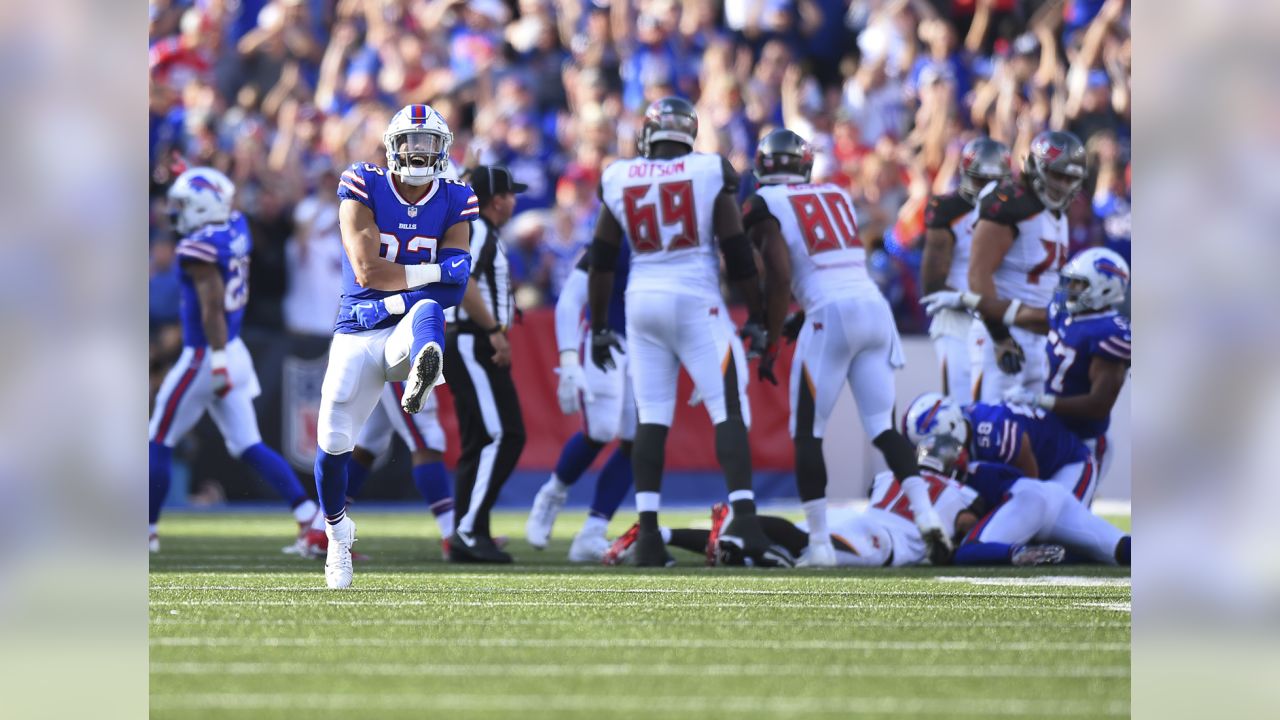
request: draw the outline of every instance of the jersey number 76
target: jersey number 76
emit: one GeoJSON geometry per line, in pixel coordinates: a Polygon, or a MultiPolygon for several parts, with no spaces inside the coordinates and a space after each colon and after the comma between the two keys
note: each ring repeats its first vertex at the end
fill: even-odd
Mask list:
{"type": "Polygon", "coordinates": [[[664,249],[663,234],[671,235],[665,249],[674,250],[698,247],[699,243],[692,182],[686,180],[657,184],[657,201],[643,204],[654,185],[633,186],[623,188],[624,211],[628,234],[635,252],[640,253],[656,252],[664,249]]]}

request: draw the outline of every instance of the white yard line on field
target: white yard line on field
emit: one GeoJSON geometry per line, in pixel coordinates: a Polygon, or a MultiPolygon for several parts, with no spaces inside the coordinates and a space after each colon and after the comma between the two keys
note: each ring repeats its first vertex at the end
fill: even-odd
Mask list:
{"type": "MultiPolygon", "coordinates": [[[[527,607],[556,608],[577,607],[610,609],[628,607],[655,609],[688,609],[692,608],[777,610],[782,609],[806,610],[823,609],[848,610],[917,610],[931,608],[935,611],[985,613],[992,609],[988,606],[976,606],[941,608],[924,604],[888,603],[872,600],[860,603],[794,603],[770,602],[766,604],[742,602],[705,602],[619,601],[603,598],[598,602],[582,602],[549,598],[544,601],[526,601],[488,600],[474,601],[445,598],[433,600],[386,600],[380,599],[340,600],[309,599],[286,600],[233,600],[215,599],[193,600],[150,600],[151,607],[272,607],[318,607],[335,606],[376,607],[431,607],[445,609],[461,607],[493,608],[498,607],[527,607]]],[[[1015,604],[1001,602],[997,608],[1001,610],[1077,611],[1097,609],[1083,607],[1078,603],[1059,604],[1039,603],[1025,603],[1015,604]]],[[[1051,596],[1045,599],[1073,600],[1068,597],[1051,596]]]]}
{"type": "MultiPolygon", "coordinates": [[[[923,651],[929,652],[982,650],[986,652],[1022,652],[1043,651],[1066,652],[1130,652],[1129,642],[1016,642],[958,641],[787,640],[747,639],[741,640],[676,638],[496,638],[469,638],[465,645],[473,647],[512,648],[606,648],[735,649],[823,650],[863,651],[868,650],[923,651]]],[[[190,636],[186,637],[151,637],[150,645],[162,647],[457,647],[460,641],[452,637],[347,638],[343,637],[253,637],[190,636]]]]}
{"type": "Polygon", "coordinates": [[[1080,602],[1075,604],[1083,608],[1098,608],[1106,610],[1129,613],[1132,613],[1131,602],[1126,601],[1124,602],[1080,602]]]}
{"type": "Polygon", "coordinates": [[[989,586],[1041,587],[1045,586],[1060,587],[1131,587],[1131,577],[1062,576],[1055,575],[1054,576],[1008,577],[939,576],[932,579],[941,582],[962,583],[989,586]]]}
{"type": "MultiPolygon", "coordinates": [[[[779,676],[840,678],[844,677],[987,678],[1129,678],[1129,665],[1082,666],[990,665],[907,665],[719,664],[563,664],[541,663],[432,664],[416,663],[358,663],[349,666],[342,671],[347,675],[387,677],[467,677],[482,676],[505,677],[579,677],[652,676],[692,677],[707,676],[732,677],[742,676],[763,677],[779,676]]],[[[316,675],[315,663],[279,662],[152,662],[150,673],[165,675],[316,675]]]]}
{"type": "MultiPolygon", "coordinates": [[[[157,615],[150,621],[155,627],[178,626],[226,625],[242,626],[249,622],[256,626],[328,626],[379,627],[383,626],[428,627],[463,625],[490,626],[494,625],[536,627],[582,626],[588,624],[606,624],[617,627],[629,626],[652,627],[655,621],[649,619],[631,620],[613,617],[593,618],[551,618],[525,619],[463,618],[444,615],[424,618],[339,619],[304,616],[293,618],[221,618],[177,617],[178,611],[174,610],[172,615],[157,615]]],[[[902,629],[975,628],[974,620],[945,621],[941,620],[873,620],[862,618],[838,617],[826,620],[812,619],[752,619],[718,618],[713,622],[718,626],[813,628],[887,628],[902,629]]],[[[1108,620],[1066,621],[1047,619],[1030,621],[982,620],[981,629],[1127,629],[1132,624],[1126,620],[1108,620]]],[[[706,619],[690,620],[663,618],[662,625],[673,627],[705,627],[709,623],[706,619]]]]}
{"type": "MultiPolygon", "coordinates": [[[[743,588],[623,588],[567,587],[534,588],[464,586],[455,588],[412,588],[396,587],[350,588],[342,591],[347,594],[387,593],[409,595],[474,595],[478,593],[517,595],[556,595],[579,594],[593,595],[606,594],[706,596],[709,592],[725,596],[811,597],[847,597],[851,596],[880,597],[980,598],[989,599],[1018,598],[1054,599],[1071,600],[1070,596],[1052,592],[1021,592],[1017,593],[982,591],[910,590],[770,590],[743,588]]],[[[191,593],[199,592],[332,593],[331,589],[323,587],[204,585],[152,587],[151,591],[191,593]]],[[[978,584],[1005,585],[1018,583],[978,582],[978,584]]]]}
{"type": "Polygon", "coordinates": [[[271,709],[296,711],[317,710],[349,710],[365,713],[376,710],[428,711],[437,714],[444,711],[566,712],[676,714],[708,712],[776,716],[783,714],[834,714],[844,716],[859,713],[899,715],[944,714],[950,716],[980,716],[1007,715],[1056,717],[1071,716],[1128,716],[1128,701],[1092,701],[1068,698],[1005,699],[985,697],[957,698],[883,697],[847,697],[825,698],[781,696],[692,697],[665,697],[648,695],[584,694],[510,695],[494,694],[396,694],[356,695],[285,693],[164,693],[151,695],[151,710],[209,709],[253,711],[271,709]]]}

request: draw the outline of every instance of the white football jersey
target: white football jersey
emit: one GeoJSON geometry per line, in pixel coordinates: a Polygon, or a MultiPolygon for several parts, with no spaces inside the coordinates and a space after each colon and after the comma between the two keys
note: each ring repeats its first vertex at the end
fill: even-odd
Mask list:
{"type": "MultiPolygon", "coordinates": [[[[921,477],[927,485],[931,502],[938,514],[944,529],[954,529],[956,518],[960,512],[969,508],[978,496],[977,492],[953,479],[937,475],[926,470],[921,470],[921,477]]],[[[890,471],[880,472],[874,479],[871,497],[871,508],[883,510],[900,517],[910,522],[914,528],[914,515],[911,510],[909,501],[899,482],[890,471]]]]}
{"type": "Polygon", "coordinates": [[[793,294],[807,312],[839,299],[870,296],[880,297],[880,291],[867,272],[865,251],[860,238],[852,201],[845,190],[832,183],[816,184],[786,184],[761,186],[754,197],[748,200],[745,221],[750,226],[767,215],[778,221],[791,258],[793,294]],[[757,199],[764,201],[763,209],[757,199]]]}
{"type": "Polygon", "coordinates": [[[602,200],[627,235],[633,251],[627,291],[658,291],[720,299],[719,262],[713,230],[714,203],[723,189],[736,190],[737,176],[727,177],[724,160],[718,154],[690,153],[679,157],[668,159],[633,158],[614,161],[604,172],[601,182],[602,200]]]}
{"type": "Polygon", "coordinates": [[[1017,299],[1035,307],[1048,306],[1059,283],[1059,273],[1067,260],[1069,243],[1068,221],[1065,212],[1056,216],[1045,208],[1036,197],[1019,183],[1006,182],[982,198],[979,205],[979,218],[1006,225],[1014,231],[1014,241],[993,276],[998,297],[1005,299],[1017,299]]]}

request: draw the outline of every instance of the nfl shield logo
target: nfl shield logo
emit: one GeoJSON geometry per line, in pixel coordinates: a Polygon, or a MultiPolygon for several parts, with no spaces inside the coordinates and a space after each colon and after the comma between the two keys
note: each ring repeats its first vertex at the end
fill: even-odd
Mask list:
{"type": "Polygon", "coordinates": [[[283,405],[282,409],[284,454],[295,468],[303,471],[313,469],[317,444],[317,424],[320,401],[320,391],[327,365],[327,356],[322,355],[313,359],[286,356],[283,366],[283,405]]]}
{"type": "Polygon", "coordinates": [[[415,206],[409,206],[407,209],[407,213],[409,217],[415,217],[418,213],[418,208],[415,206]]]}

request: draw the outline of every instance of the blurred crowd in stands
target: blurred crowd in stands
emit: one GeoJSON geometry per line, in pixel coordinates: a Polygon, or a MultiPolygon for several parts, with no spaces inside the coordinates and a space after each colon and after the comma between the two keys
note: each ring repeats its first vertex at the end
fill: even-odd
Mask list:
{"type": "Polygon", "coordinates": [[[916,299],[926,197],[955,188],[959,148],[981,133],[1008,143],[1018,164],[1036,131],[1069,128],[1089,150],[1090,180],[1069,211],[1074,246],[1105,244],[1130,257],[1130,40],[1128,3],[1114,0],[150,0],[151,304],[154,361],[174,351],[177,296],[172,234],[164,213],[163,191],[175,172],[188,165],[211,165],[225,171],[238,185],[237,204],[249,219],[255,242],[247,325],[274,332],[327,336],[336,310],[341,253],[335,191],[337,174],[352,161],[385,162],[381,136],[394,110],[410,103],[429,103],[446,118],[454,135],[454,166],[501,163],[531,189],[520,197],[509,233],[518,304],[526,309],[554,303],[562,282],[592,234],[600,172],[613,158],[633,156],[641,112],[649,101],[674,93],[695,101],[700,121],[697,150],[723,153],[744,176],[745,194],[757,138],[781,124],[808,138],[816,149],[814,178],[843,184],[854,196],[861,231],[877,243],[870,264],[906,333],[923,331],[925,321],[916,299]]]}

